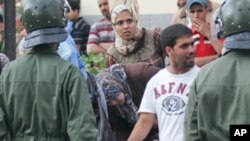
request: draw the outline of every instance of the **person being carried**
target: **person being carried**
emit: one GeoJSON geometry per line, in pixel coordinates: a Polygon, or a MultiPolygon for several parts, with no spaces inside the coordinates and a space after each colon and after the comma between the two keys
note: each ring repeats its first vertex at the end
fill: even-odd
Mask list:
{"type": "MultiPolygon", "coordinates": [[[[131,132],[133,127],[136,122],[138,117],[137,115],[137,111],[141,101],[146,85],[150,78],[160,70],[160,68],[147,63],[135,63],[133,64],[128,64],[124,65],[116,64],[113,65],[101,72],[97,75],[97,79],[104,92],[108,106],[110,122],[119,140],[126,140],[131,132]]],[[[149,138],[158,130],[154,129],[148,137],[149,138]]]]}

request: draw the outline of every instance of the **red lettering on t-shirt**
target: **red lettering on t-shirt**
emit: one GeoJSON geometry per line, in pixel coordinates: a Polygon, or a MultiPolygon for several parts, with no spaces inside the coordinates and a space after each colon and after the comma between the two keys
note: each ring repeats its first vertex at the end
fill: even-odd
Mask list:
{"type": "Polygon", "coordinates": [[[183,94],[184,91],[187,85],[187,84],[180,83],[180,84],[177,90],[177,93],[179,93],[183,94]]]}
{"type": "Polygon", "coordinates": [[[168,93],[172,93],[173,87],[175,84],[174,82],[169,82],[169,88],[168,93]]]}

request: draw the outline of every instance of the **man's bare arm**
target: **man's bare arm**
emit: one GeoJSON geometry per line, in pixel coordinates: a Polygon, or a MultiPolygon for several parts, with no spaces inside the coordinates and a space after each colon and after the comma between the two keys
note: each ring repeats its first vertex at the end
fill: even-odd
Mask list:
{"type": "Polygon", "coordinates": [[[129,141],[143,141],[143,140],[148,134],[153,125],[155,118],[155,114],[149,113],[141,113],[137,122],[128,140],[129,141]]]}

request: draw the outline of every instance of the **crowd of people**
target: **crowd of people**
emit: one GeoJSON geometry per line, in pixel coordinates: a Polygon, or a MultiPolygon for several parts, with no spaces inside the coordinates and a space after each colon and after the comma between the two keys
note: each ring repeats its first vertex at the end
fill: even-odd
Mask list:
{"type": "Polygon", "coordinates": [[[4,25],[4,1],[0,0],[0,140],[17,140],[90,141],[181,141],[228,141],[230,137],[230,125],[242,125],[250,123],[247,110],[248,104],[250,80],[247,76],[250,36],[249,0],[226,0],[221,4],[208,0],[176,0],[178,11],[173,15],[171,24],[162,29],[158,27],[151,29],[140,27],[138,5],[137,1],[116,1],[114,7],[110,7],[109,0],[96,0],[103,18],[91,25],[80,15],[80,0],[22,0],[22,5],[16,16],[16,59],[11,62],[5,54],[4,25]],[[105,68],[95,75],[85,70],[85,64],[80,55],[96,54],[105,53],[105,68]]]}

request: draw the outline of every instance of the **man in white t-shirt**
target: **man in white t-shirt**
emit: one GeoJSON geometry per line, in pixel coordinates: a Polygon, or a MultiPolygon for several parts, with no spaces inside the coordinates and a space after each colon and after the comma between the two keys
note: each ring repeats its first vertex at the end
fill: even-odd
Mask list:
{"type": "Polygon", "coordinates": [[[157,117],[158,122],[159,134],[159,141],[184,141],[184,123],[185,111],[188,100],[188,93],[193,80],[199,72],[199,68],[194,64],[194,49],[193,44],[192,31],[187,27],[183,25],[179,24],[175,24],[168,27],[162,32],[161,37],[161,43],[162,47],[165,51],[169,58],[169,65],[154,75],[148,83],[138,112],[139,112],[140,116],[128,140],[129,141],[142,141],[146,136],[152,127],[153,126],[155,117],[157,117]]]}

